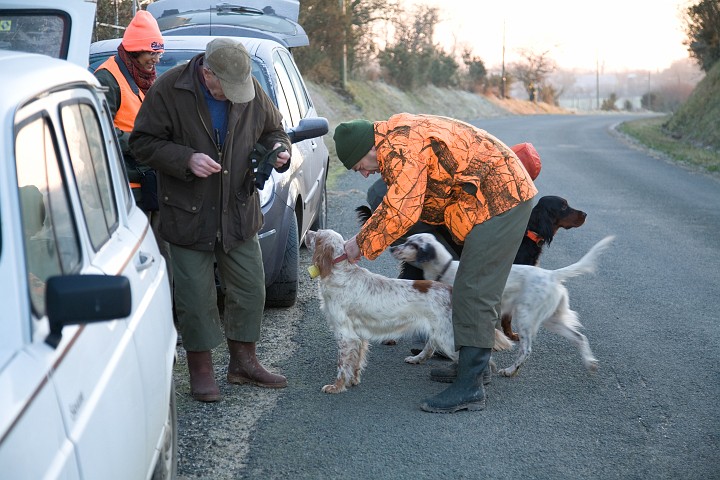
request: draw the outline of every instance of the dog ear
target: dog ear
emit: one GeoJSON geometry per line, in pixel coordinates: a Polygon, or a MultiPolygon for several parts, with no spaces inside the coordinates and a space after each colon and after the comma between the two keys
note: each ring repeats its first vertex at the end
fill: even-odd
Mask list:
{"type": "Polygon", "coordinates": [[[548,246],[552,241],[556,229],[556,219],[554,214],[547,208],[543,206],[539,208],[534,209],[531,215],[531,221],[529,224],[530,230],[532,230],[545,240],[545,242],[548,246]]]}
{"type": "Polygon", "coordinates": [[[431,244],[425,243],[420,245],[417,251],[416,262],[421,263],[425,263],[433,260],[437,257],[435,247],[431,244]]]}
{"type": "Polygon", "coordinates": [[[333,264],[333,260],[334,250],[331,243],[323,241],[323,237],[318,237],[315,242],[315,248],[313,254],[313,264],[317,266],[320,273],[320,277],[323,278],[327,277],[331,272],[333,264]]]}

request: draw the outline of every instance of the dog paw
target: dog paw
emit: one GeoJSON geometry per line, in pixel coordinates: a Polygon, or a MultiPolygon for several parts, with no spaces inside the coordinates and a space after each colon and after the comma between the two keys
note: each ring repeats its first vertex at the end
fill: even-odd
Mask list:
{"type": "Polygon", "coordinates": [[[512,377],[516,376],[519,370],[511,367],[503,369],[502,369],[497,372],[500,375],[506,377],[512,377]]]}
{"type": "Polygon", "coordinates": [[[344,386],[340,387],[334,384],[330,384],[322,387],[322,391],[323,393],[336,394],[346,391],[346,389],[344,386]]]}
{"type": "Polygon", "coordinates": [[[422,363],[422,359],[420,354],[416,356],[409,356],[404,359],[405,362],[411,364],[418,364],[422,363]]]}
{"type": "Polygon", "coordinates": [[[586,367],[589,372],[593,373],[597,372],[597,371],[599,367],[599,363],[597,360],[593,359],[589,361],[588,361],[586,365],[586,367]]]}
{"type": "Polygon", "coordinates": [[[518,334],[513,332],[508,336],[512,341],[517,342],[521,339],[520,338],[518,334]]]}

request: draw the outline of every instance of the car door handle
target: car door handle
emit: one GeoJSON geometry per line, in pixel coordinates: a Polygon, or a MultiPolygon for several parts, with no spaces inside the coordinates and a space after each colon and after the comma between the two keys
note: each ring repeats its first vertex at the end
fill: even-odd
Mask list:
{"type": "Polygon", "coordinates": [[[315,140],[311,140],[311,146],[312,150],[316,150],[316,149],[318,145],[315,140]]]}
{"type": "Polygon", "coordinates": [[[154,263],[154,257],[150,253],[139,251],[135,264],[136,270],[139,272],[147,269],[151,267],[154,263]]]}

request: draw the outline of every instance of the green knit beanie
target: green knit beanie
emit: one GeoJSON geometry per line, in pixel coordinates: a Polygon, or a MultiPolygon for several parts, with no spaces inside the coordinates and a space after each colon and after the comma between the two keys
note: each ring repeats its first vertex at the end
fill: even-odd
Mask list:
{"type": "Polygon", "coordinates": [[[348,170],[352,169],[370,150],[374,145],[374,126],[372,122],[365,120],[359,119],[341,123],[336,127],[333,138],[335,142],[336,150],[338,158],[348,170]]]}

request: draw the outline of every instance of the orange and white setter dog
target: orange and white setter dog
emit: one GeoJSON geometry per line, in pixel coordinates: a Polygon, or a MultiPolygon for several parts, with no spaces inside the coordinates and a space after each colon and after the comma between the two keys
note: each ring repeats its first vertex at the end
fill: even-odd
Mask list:
{"type": "MultiPolygon", "coordinates": [[[[389,278],[348,262],[344,252],[344,239],[340,234],[332,230],[307,231],[305,242],[308,248],[313,251],[314,275],[319,277],[319,295],[322,309],[337,341],[338,347],[337,375],[334,383],[326,385],[321,390],[326,393],[340,393],[346,391],[348,386],[358,385],[367,361],[369,343],[418,334],[428,338],[424,349],[416,355],[405,358],[406,363],[418,364],[431,357],[436,349],[456,362],[458,357],[454,344],[451,304],[451,286],[440,282],[425,280],[409,280],[389,278]]],[[[511,349],[512,344],[500,330],[496,330],[495,350],[511,349]]]]}

